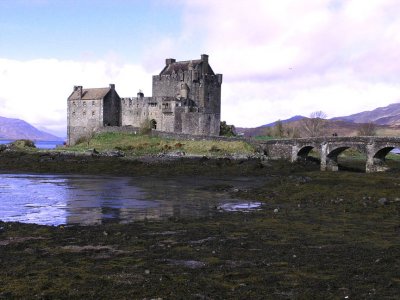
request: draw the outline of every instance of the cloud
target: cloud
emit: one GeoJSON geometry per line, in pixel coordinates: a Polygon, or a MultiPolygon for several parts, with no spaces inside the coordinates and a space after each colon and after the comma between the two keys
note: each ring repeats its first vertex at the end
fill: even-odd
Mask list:
{"type": "Polygon", "coordinates": [[[272,1],[274,0],[230,1],[195,0],[182,3],[185,7],[185,31],[191,31],[198,34],[204,38],[204,46],[210,55],[210,60],[215,72],[224,73],[222,117],[231,123],[241,126],[254,126],[298,114],[307,115],[316,110],[325,110],[330,117],[348,114],[389,104],[400,100],[400,87],[397,83],[400,70],[400,21],[399,17],[400,9],[396,0],[348,1],[336,0],[272,1]]]}
{"type": "Polygon", "coordinates": [[[151,75],[144,71],[142,67],[136,65],[116,63],[111,60],[105,61],[100,60],[92,62],[78,61],[62,61],[54,59],[41,59],[26,61],[21,61],[5,59],[0,59],[0,81],[2,85],[0,91],[0,115],[6,117],[20,118],[36,126],[61,136],[65,136],[66,130],[66,100],[72,91],[73,85],[81,85],[85,87],[105,87],[114,82],[120,96],[134,96],[140,88],[147,94],[151,94],[151,75]]]}
{"type": "Polygon", "coordinates": [[[181,6],[181,26],[170,33],[150,36],[138,45],[141,63],[133,64],[122,60],[118,48],[101,60],[94,60],[96,48],[83,54],[81,60],[41,59],[22,61],[0,58],[0,116],[22,118],[39,127],[44,127],[65,136],[66,126],[66,100],[74,85],[82,85],[86,87],[102,87],[114,82],[121,97],[136,95],[138,89],[142,89],[147,96],[151,94],[151,76],[158,73],[164,65],[164,58],[171,57],[182,60],[199,58],[201,53],[210,54],[210,63],[214,71],[225,75],[222,90],[222,119],[238,126],[256,126],[298,114],[307,115],[316,110],[323,110],[331,117],[350,114],[400,101],[400,85],[397,78],[400,73],[400,7],[397,0],[279,0],[217,0],[167,0],[173,5],[181,6]]]}

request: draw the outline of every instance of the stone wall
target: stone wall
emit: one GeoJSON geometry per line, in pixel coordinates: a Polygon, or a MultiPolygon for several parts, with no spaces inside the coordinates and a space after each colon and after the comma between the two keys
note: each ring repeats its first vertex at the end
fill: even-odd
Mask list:
{"type": "Polygon", "coordinates": [[[67,122],[68,126],[67,130],[68,138],[68,144],[71,145],[75,144],[78,139],[82,137],[88,137],[94,131],[103,126],[103,100],[74,100],[72,101],[68,101],[67,116],[67,122]]]}

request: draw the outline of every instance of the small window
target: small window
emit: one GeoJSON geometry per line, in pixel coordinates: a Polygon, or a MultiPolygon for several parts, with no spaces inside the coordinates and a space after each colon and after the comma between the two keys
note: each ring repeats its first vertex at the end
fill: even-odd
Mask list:
{"type": "Polygon", "coordinates": [[[95,101],[92,101],[92,106],[95,106],[95,101]]]}
{"type": "Polygon", "coordinates": [[[86,115],[86,111],[83,111],[83,116],[85,116],[86,115]]]}
{"type": "Polygon", "coordinates": [[[86,107],[86,103],[87,102],[83,101],[83,106],[86,107]]]}
{"type": "Polygon", "coordinates": [[[132,99],[130,99],[129,102],[129,106],[133,105],[132,104],[132,99]]]}
{"type": "Polygon", "coordinates": [[[74,101],[73,100],[73,105],[76,106],[76,102],[74,101]]]}
{"type": "Polygon", "coordinates": [[[75,111],[74,112],[73,110],[72,115],[75,116],[75,111]]]}
{"type": "Polygon", "coordinates": [[[92,116],[95,116],[95,111],[92,111],[92,116]]]}

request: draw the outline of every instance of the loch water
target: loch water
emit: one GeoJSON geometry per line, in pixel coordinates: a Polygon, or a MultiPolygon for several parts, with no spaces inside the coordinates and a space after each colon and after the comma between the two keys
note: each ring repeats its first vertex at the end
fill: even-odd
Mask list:
{"type": "Polygon", "coordinates": [[[51,175],[29,174],[0,174],[0,220],[51,225],[71,224],[94,225],[110,222],[127,223],[145,219],[190,218],[208,216],[228,210],[234,211],[258,209],[262,205],[256,202],[239,200],[231,196],[230,189],[235,190],[247,188],[257,184],[255,179],[242,177],[238,178],[183,177],[167,178],[159,178],[155,176],[120,177],[81,175],[51,175]],[[226,189],[214,189],[215,186],[229,187],[226,189]]]}

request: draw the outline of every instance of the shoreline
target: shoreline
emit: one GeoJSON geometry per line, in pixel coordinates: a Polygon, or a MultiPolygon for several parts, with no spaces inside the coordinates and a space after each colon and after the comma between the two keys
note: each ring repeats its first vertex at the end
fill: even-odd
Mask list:
{"type": "Polygon", "coordinates": [[[14,171],[19,172],[79,174],[130,175],[147,175],[155,173],[168,175],[187,174],[222,174],[226,172],[229,174],[250,174],[254,172],[260,174],[260,170],[264,168],[266,163],[256,156],[249,157],[245,156],[190,156],[173,154],[151,155],[136,157],[119,157],[115,154],[111,156],[98,154],[55,151],[39,151],[35,152],[23,151],[4,151],[0,153],[0,171],[10,172],[14,171]]]}

